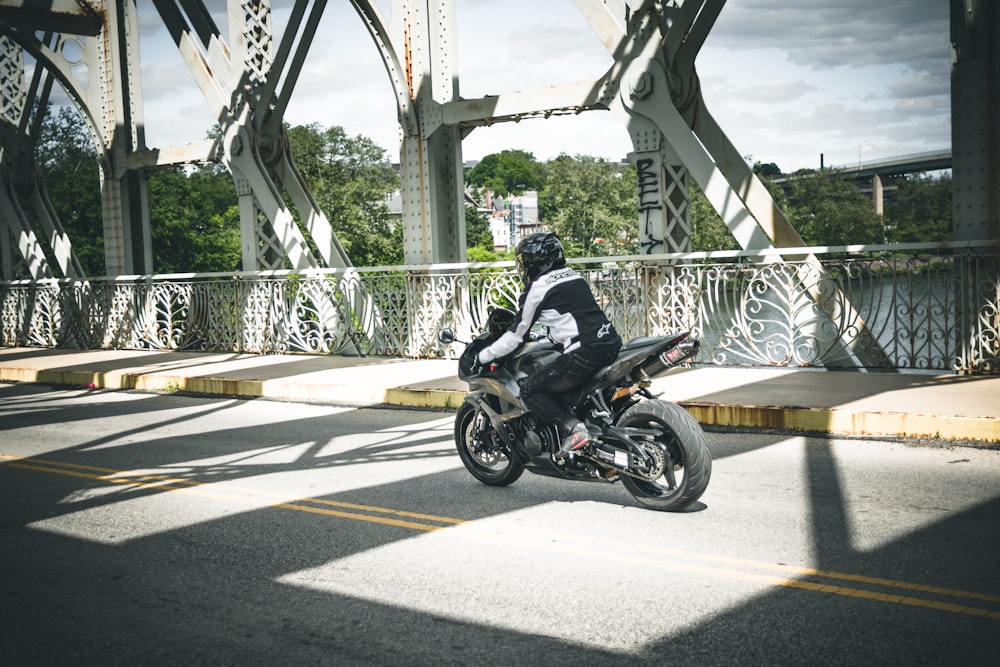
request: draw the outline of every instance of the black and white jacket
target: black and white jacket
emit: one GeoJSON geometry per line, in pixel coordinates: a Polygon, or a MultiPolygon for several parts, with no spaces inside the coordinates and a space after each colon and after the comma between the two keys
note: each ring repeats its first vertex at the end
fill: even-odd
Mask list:
{"type": "Polygon", "coordinates": [[[541,275],[520,295],[518,312],[510,329],[502,334],[494,343],[480,351],[478,359],[481,364],[509,355],[524,343],[532,327],[536,322],[547,328],[548,337],[562,348],[564,354],[589,345],[608,343],[619,339],[618,334],[596,302],[585,279],[572,268],[564,267],[541,275]]]}

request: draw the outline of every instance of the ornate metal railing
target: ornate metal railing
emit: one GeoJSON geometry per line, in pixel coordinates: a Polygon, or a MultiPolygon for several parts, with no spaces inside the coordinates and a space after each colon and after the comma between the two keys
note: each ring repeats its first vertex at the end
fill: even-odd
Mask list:
{"type": "MultiPolygon", "coordinates": [[[[701,364],[847,368],[949,370],[1000,374],[1000,248],[994,243],[796,249],[777,251],[675,254],[654,257],[606,258],[574,262],[624,338],[694,329],[702,338],[701,364]]],[[[167,275],[79,280],[20,281],[0,283],[3,346],[150,349],[432,357],[456,354],[437,343],[436,331],[451,325],[462,338],[477,330],[492,306],[515,304],[521,286],[508,263],[264,273],[167,275]]]]}

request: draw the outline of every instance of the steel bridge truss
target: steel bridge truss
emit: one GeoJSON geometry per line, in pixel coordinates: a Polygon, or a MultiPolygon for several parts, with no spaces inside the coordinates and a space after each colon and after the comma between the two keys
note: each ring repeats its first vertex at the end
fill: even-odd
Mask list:
{"type": "MultiPolygon", "coordinates": [[[[152,0],[156,9],[221,130],[216,140],[154,150],[145,145],[136,0],[0,0],[0,279],[77,278],[81,272],[71,245],[49,203],[32,153],[53,84],[61,85],[86,121],[100,160],[106,266],[108,275],[154,274],[148,206],[147,175],[152,168],[209,161],[223,162],[233,176],[239,198],[243,271],[345,269],[351,263],[295,165],[281,125],[326,6],[326,0],[294,0],[286,29],[276,42],[272,29],[270,0],[226,0],[226,30],[222,31],[202,0],[152,0]],[[24,52],[35,60],[30,77],[25,73],[24,52]]],[[[576,0],[576,5],[612,58],[612,66],[587,83],[469,99],[459,97],[456,0],[392,0],[388,18],[372,0],[350,0],[374,42],[390,80],[401,130],[400,159],[405,263],[415,266],[465,261],[462,140],[479,126],[615,108],[623,110],[637,165],[638,236],[643,253],[688,253],[692,237],[687,184],[694,178],[744,250],[801,248],[804,243],[709,112],[700,90],[695,60],[726,0],[576,0]]],[[[815,256],[790,254],[771,257],[819,274],[810,295],[822,310],[836,284],[825,276],[815,256]]],[[[875,344],[863,320],[846,299],[837,299],[861,332],[841,342],[842,354],[875,344]]],[[[985,239],[997,237],[996,211],[984,218],[985,239]]],[[[972,43],[990,45],[990,27],[970,32],[972,43]]],[[[359,287],[353,307],[371,298],[359,287]]],[[[976,0],[971,6],[979,13],[992,0],[976,0]]],[[[975,57],[977,50],[965,48],[957,60],[975,57]]]]}
{"type": "MultiPolygon", "coordinates": [[[[146,173],[161,166],[219,160],[231,171],[239,197],[244,270],[343,268],[350,262],[295,166],[281,123],[324,10],[325,0],[294,2],[287,27],[278,42],[272,33],[270,0],[226,0],[228,26],[221,31],[202,0],[153,0],[153,4],[222,130],[216,141],[152,150],[144,144],[136,0],[57,0],[45,11],[15,0],[0,0],[0,66],[5,71],[3,95],[5,135],[3,209],[10,242],[3,264],[7,280],[14,276],[11,258],[15,253],[33,278],[75,275],[72,248],[45,202],[43,183],[17,176],[34,173],[31,148],[53,80],[65,88],[89,126],[101,163],[107,267],[108,275],[152,273],[146,173]],[[30,86],[25,84],[22,49],[38,62],[30,86]],[[46,228],[48,239],[35,238],[33,219],[46,228]]],[[[699,89],[694,60],[725,0],[645,1],[628,4],[623,0],[577,0],[577,5],[613,58],[611,67],[591,82],[473,99],[460,98],[456,37],[456,1],[393,0],[388,20],[371,0],[351,0],[376,45],[392,86],[402,134],[400,150],[405,261],[411,265],[465,260],[462,139],[479,126],[621,106],[636,151],[639,243],[647,254],[690,251],[691,224],[688,209],[688,179],[694,177],[745,249],[804,245],[707,110],[699,89]]]]}

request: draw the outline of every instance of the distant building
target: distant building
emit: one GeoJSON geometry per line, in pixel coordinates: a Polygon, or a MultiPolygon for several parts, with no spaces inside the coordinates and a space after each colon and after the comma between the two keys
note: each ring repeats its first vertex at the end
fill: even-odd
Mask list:
{"type": "Polygon", "coordinates": [[[503,251],[513,248],[522,238],[541,229],[542,225],[538,214],[538,191],[525,191],[523,195],[506,198],[492,196],[491,190],[485,189],[485,204],[490,216],[490,230],[493,236],[495,251],[503,251]]]}

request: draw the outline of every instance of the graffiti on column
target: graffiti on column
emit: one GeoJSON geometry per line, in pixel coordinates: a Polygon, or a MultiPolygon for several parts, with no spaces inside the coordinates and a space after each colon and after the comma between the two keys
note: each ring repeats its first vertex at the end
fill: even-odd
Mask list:
{"type": "Polygon", "coordinates": [[[638,209],[641,234],[640,245],[646,255],[663,250],[664,240],[655,238],[653,232],[655,221],[661,217],[657,211],[662,211],[663,206],[659,199],[660,187],[658,171],[653,159],[638,159],[637,164],[638,192],[638,209]]]}

